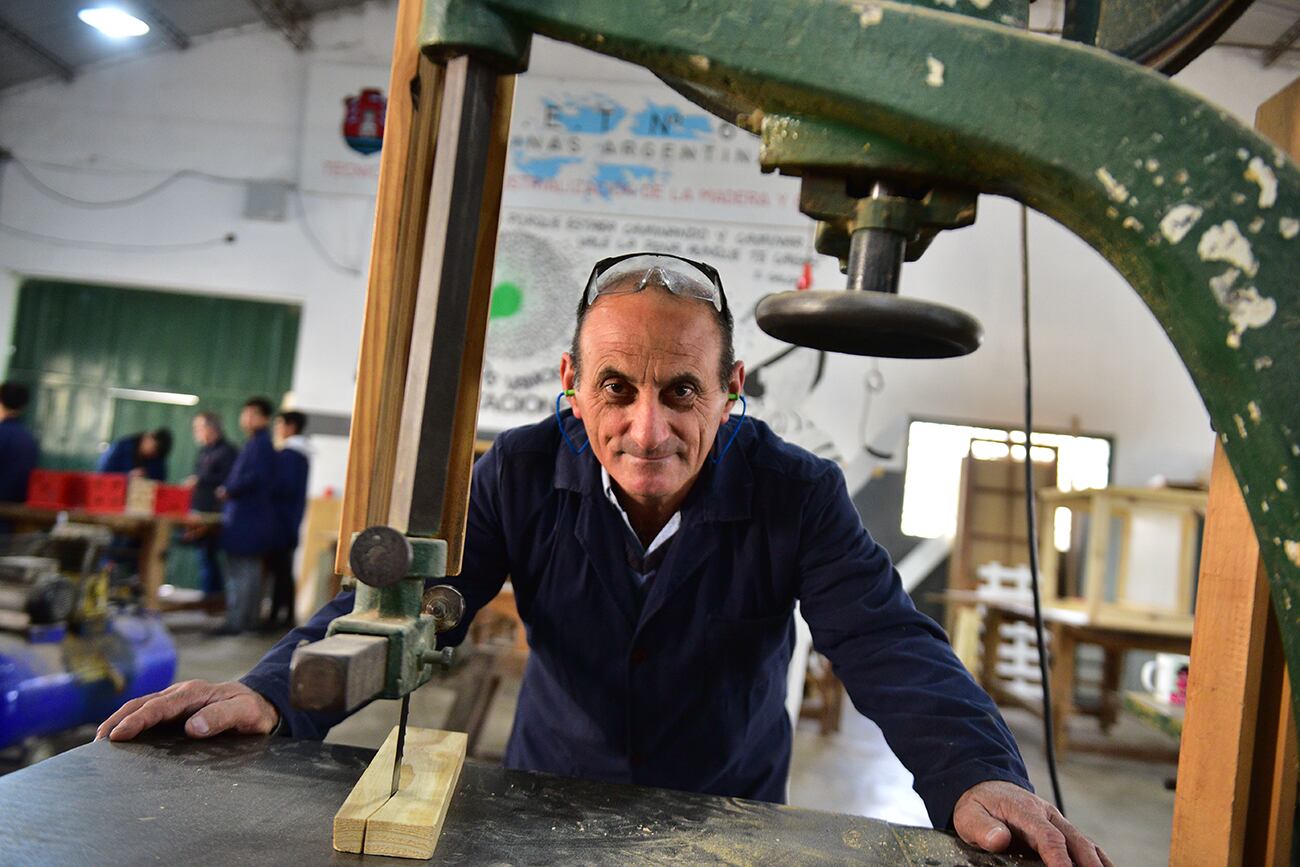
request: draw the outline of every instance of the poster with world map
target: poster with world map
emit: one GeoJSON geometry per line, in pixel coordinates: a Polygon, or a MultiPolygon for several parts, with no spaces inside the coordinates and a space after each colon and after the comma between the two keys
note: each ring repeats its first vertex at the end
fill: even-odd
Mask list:
{"type": "MultiPolygon", "coordinates": [[[[812,222],[798,212],[798,180],[759,172],[757,138],[710,115],[663,85],[577,81],[528,75],[518,79],[507,161],[479,423],[485,434],[537,420],[552,412],[559,387],[558,360],[571,341],[577,303],[592,265],[601,258],[633,251],[662,251],[708,262],[719,270],[736,319],[736,350],[751,368],[787,347],[761,333],[754,320],[754,307],[765,294],[794,289],[812,252],[812,222]]],[[[765,395],[751,403],[751,412],[770,417],[776,406],[793,410],[806,396],[819,364],[816,352],[800,351],[765,370],[765,395]]]]}

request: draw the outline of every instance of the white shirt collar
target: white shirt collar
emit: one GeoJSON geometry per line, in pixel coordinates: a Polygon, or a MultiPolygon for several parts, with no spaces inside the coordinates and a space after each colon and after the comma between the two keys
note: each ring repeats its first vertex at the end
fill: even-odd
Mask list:
{"type": "Polygon", "coordinates": [[[313,452],[310,442],[305,435],[295,434],[285,439],[282,444],[282,448],[295,451],[307,457],[311,457],[313,452]]]}
{"type": "MultiPolygon", "coordinates": [[[[679,509],[671,517],[644,552],[647,557],[672,538],[681,526],[681,514],[679,509]]],[[[607,498],[615,507],[627,526],[633,537],[639,539],[626,512],[617,498],[612,486],[612,480],[607,470],[602,465],[601,472],[604,491],[607,498]]]]}

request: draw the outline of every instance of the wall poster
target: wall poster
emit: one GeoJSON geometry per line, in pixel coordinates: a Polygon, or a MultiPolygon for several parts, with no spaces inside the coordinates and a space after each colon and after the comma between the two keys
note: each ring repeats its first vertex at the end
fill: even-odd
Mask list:
{"type": "MultiPolygon", "coordinates": [[[[554,410],[560,354],[568,348],[581,289],[594,263],[603,257],[641,250],[668,252],[707,262],[719,270],[736,320],[736,352],[750,370],[788,347],[760,332],[754,320],[754,305],[767,293],[794,289],[812,252],[812,222],[797,211],[798,180],[759,173],[757,138],[711,115],[662,86],[563,80],[529,75],[518,78],[505,179],[479,423],[485,433],[535,421],[554,410]]],[[[759,371],[762,395],[750,400],[750,410],[802,444],[820,452],[829,439],[797,413],[824,362],[815,351],[799,350],[759,371]]]]}

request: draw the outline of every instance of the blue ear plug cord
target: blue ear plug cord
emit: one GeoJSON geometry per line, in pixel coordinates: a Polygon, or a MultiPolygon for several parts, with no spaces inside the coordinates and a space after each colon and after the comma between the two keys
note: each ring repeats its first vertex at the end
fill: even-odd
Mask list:
{"type": "Polygon", "coordinates": [[[589,439],[580,449],[576,447],[565,430],[561,420],[561,402],[564,396],[573,396],[576,392],[572,389],[567,389],[558,394],[555,403],[555,415],[557,426],[564,440],[575,455],[581,455],[590,445],[589,439]]]}
{"type": "MultiPolygon", "coordinates": [[[[561,402],[564,397],[575,395],[575,390],[567,389],[558,394],[555,403],[555,417],[558,428],[565,442],[575,455],[581,455],[590,445],[589,439],[579,449],[574,443],[565,430],[561,418],[561,402]]],[[[737,393],[728,393],[728,400],[739,400],[742,405],[742,413],[739,421],[732,433],[716,458],[710,458],[715,465],[721,461],[734,442],[747,416],[747,402],[745,396],[737,393]]]]}

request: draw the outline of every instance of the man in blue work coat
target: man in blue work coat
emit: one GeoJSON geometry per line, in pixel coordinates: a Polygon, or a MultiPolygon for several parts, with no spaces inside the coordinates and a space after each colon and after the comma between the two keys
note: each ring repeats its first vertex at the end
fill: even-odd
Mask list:
{"type": "Polygon", "coordinates": [[[243,405],[239,419],[240,427],[248,438],[236,459],[225,482],[216,492],[223,503],[222,515],[221,546],[226,555],[226,621],[216,632],[221,635],[236,635],[256,627],[260,611],[264,568],[263,559],[274,543],[274,516],[272,494],[275,477],[275,455],[268,428],[273,408],[267,397],[253,397],[243,405]]]}
{"type": "MultiPolygon", "coordinates": [[[[22,503],[27,500],[29,475],[37,466],[39,449],[34,437],[20,419],[30,399],[30,390],[20,383],[7,381],[0,384],[0,502],[13,503],[22,503]]],[[[9,521],[0,519],[0,535],[10,532],[9,521]]]]}
{"type": "Polygon", "coordinates": [[[293,410],[277,413],[274,425],[274,439],[280,444],[275,455],[275,480],[272,498],[276,524],[274,545],[265,560],[272,584],[271,610],[266,625],[271,628],[292,626],[294,622],[294,595],[293,558],[299,543],[300,528],[305,511],[310,463],[310,446],[304,433],[307,422],[305,414],[293,410]]]}
{"type": "MultiPolygon", "coordinates": [[[[501,434],[474,469],[462,576],[451,580],[465,596],[469,616],[487,603],[510,576],[531,649],[505,762],[513,768],[773,801],[783,801],[793,735],[784,705],[797,599],[819,650],[830,658],[856,707],[877,723],[913,778],[936,828],[953,828],[968,842],[998,852],[1019,837],[1053,867],[1108,865],[1105,855],[1051,806],[1031,793],[1017,746],[994,706],[958,661],[938,626],[914,609],[886,552],[864,531],[837,466],[780,440],[766,425],[729,416],[744,382],[744,366],[732,356],[732,320],[716,272],[707,265],[661,254],[633,254],[599,262],[581,300],[572,351],[561,358],[562,393],[554,419],[501,434]]],[[[122,741],[161,721],[187,717],[186,733],[201,738],[226,730],[320,738],[341,716],[297,711],[289,702],[289,660],[299,641],[323,638],[329,621],[352,608],[352,594],[344,593],[280,642],[239,683],[188,682],[128,703],[101,726],[98,734],[122,741]]],[[[465,635],[468,617],[448,637],[453,644],[465,635]]]]}
{"type": "Polygon", "coordinates": [[[172,433],[167,427],[126,436],[117,440],[101,455],[96,468],[98,472],[131,474],[160,482],[167,481],[167,460],[172,444],[172,433]]]}
{"type": "MultiPolygon", "coordinates": [[[[220,512],[223,506],[216,492],[225,484],[239,452],[225,438],[220,416],[216,412],[200,411],[192,419],[192,431],[195,443],[200,448],[195,458],[194,473],[186,480],[191,489],[191,511],[211,513],[220,512]]],[[[224,582],[220,561],[220,543],[218,533],[207,526],[188,531],[187,541],[193,541],[198,550],[201,588],[207,603],[216,604],[224,595],[224,582]]]]}

